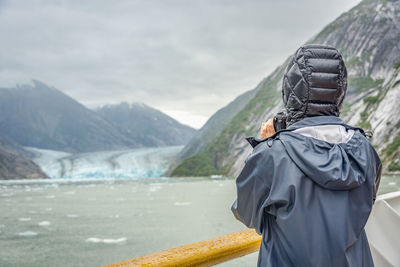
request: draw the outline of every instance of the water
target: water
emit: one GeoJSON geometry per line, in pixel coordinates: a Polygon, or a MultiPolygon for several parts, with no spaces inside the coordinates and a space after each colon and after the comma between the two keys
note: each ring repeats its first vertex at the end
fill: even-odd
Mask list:
{"type": "MultiPolygon", "coordinates": [[[[185,178],[178,179],[156,178],[145,179],[103,179],[69,180],[5,181],[0,183],[0,201],[1,205],[0,220],[0,266],[99,266],[182,245],[245,229],[231,214],[230,207],[235,197],[236,191],[233,179],[185,178]]],[[[379,193],[400,190],[400,177],[382,177],[379,193]]],[[[257,252],[221,265],[222,266],[256,266],[257,252]]]]}

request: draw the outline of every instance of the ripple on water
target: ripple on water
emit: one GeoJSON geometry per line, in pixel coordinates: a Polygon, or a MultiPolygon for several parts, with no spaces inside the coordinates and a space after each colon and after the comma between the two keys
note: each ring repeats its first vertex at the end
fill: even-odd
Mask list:
{"type": "Polygon", "coordinates": [[[149,188],[149,192],[156,192],[160,190],[161,188],[161,186],[159,185],[151,185],[149,188]]]}
{"type": "Polygon", "coordinates": [[[70,218],[77,218],[80,216],[76,214],[67,214],[67,217],[70,218]]]}
{"type": "Polygon", "coordinates": [[[18,220],[22,222],[31,221],[31,218],[29,217],[24,217],[22,218],[18,218],[18,220]]]}
{"type": "Polygon", "coordinates": [[[26,232],[21,232],[17,234],[20,236],[27,237],[31,237],[39,235],[38,234],[37,232],[29,231],[24,231],[26,232]]]}
{"type": "Polygon", "coordinates": [[[191,205],[191,202],[175,202],[174,205],[177,206],[187,206],[191,205]]]}
{"type": "Polygon", "coordinates": [[[93,237],[89,237],[91,238],[86,239],[86,242],[91,243],[96,243],[113,244],[119,244],[123,243],[127,241],[127,238],[125,237],[123,237],[115,239],[108,238],[104,239],[93,237]]]}

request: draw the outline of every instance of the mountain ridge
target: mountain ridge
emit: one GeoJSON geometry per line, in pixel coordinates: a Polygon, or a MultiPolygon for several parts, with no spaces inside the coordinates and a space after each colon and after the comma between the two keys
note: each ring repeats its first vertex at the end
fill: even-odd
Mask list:
{"type": "Polygon", "coordinates": [[[143,103],[137,102],[132,103],[122,102],[123,103],[112,105],[106,105],[94,110],[108,121],[117,127],[125,136],[138,142],[145,146],[170,146],[186,144],[193,136],[195,134],[196,130],[179,122],[171,117],[162,112],[143,103]]]}
{"type": "Polygon", "coordinates": [[[148,146],[185,145],[196,131],[192,128],[182,124],[165,114],[145,104],[131,104],[129,113],[115,114],[111,120],[107,110],[116,112],[119,106],[123,111],[127,104],[113,105],[106,105],[102,109],[92,110],[86,107],[74,99],[57,89],[34,79],[32,85],[19,85],[13,88],[0,88],[0,134],[23,146],[77,153],[107,150],[116,150],[148,146]],[[154,123],[152,119],[160,119],[159,123],[154,123]],[[164,135],[159,133],[163,126],[164,135]],[[120,119],[118,115],[127,115],[120,119]],[[170,132],[174,136],[169,136],[170,132]],[[159,135],[155,136],[156,131],[159,135]]]}

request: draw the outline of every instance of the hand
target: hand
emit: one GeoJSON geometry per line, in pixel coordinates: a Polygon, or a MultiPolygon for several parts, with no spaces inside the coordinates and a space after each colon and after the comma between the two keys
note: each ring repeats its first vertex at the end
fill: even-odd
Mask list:
{"type": "Polygon", "coordinates": [[[263,122],[261,128],[261,138],[263,139],[267,138],[271,136],[275,133],[274,125],[273,122],[274,118],[270,118],[267,122],[263,122]]]}

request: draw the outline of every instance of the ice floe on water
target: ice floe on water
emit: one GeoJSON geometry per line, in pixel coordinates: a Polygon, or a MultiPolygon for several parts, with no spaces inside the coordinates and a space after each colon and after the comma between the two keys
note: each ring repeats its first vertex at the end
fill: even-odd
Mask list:
{"type": "Polygon", "coordinates": [[[67,217],[70,218],[77,218],[80,216],[76,214],[67,214],[67,217]]]}
{"type": "Polygon", "coordinates": [[[41,226],[48,226],[52,223],[48,221],[41,221],[43,222],[39,222],[38,225],[41,226]]]}
{"type": "Polygon", "coordinates": [[[175,202],[174,205],[177,206],[188,206],[192,204],[191,202],[175,202]]]}
{"type": "Polygon", "coordinates": [[[388,185],[392,185],[390,186],[396,185],[396,182],[389,182],[388,185]]]}
{"type": "Polygon", "coordinates": [[[54,209],[50,207],[51,208],[47,208],[44,210],[48,211],[52,211],[54,209]]]}
{"type": "Polygon", "coordinates": [[[22,218],[18,218],[18,221],[24,222],[31,221],[31,218],[29,217],[24,217],[22,218]]]}
{"type": "Polygon", "coordinates": [[[127,241],[127,238],[125,237],[123,237],[115,239],[107,238],[103,239],[94,237],[89,237],[91,238],[86,239],[86,242],[91,243],[96,243],[113,244],[118,244],[123,243],[127,241]]]}
{"type": "Polygon", "coordinates": [[[31,237],[39,235],[38,234],[37,232],[29,231],[24,231],[26,232],[21,232],[17,234],[20,236],[27,237],[31,237]]]}

